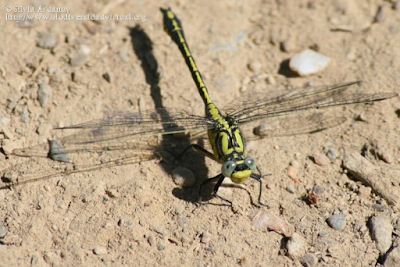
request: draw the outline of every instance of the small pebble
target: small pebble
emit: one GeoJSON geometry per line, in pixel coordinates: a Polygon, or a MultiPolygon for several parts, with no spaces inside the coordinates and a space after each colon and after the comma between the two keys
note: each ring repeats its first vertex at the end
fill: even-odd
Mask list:
{"type": "Polygon", "coordinates": [[[29,123],[29,114],[27,108],[28,107],[24,107],[24,108],[21,115],[21,121],[25,123],[29,123]]]}
{"type": "Polygon", "coordinates": [[[301,76],[306,76],[318,73],[325,69],[331,59],[330,58],[316,52],[312,50],[307,49],[300,53],[295,55],[290,59],[289,66],[291,70],[297,73],[301,76]]]}
{"type": "Polygon", "coordinates": [[[42,107],[45,107],[50,104],[52,100],[53,94],[52,88],[48,85],[49,84],[43,83],[39,85],[38,96],[38,98],[39,102],[42,107]]]}
{"type": "Polygon", "coordinates": [[[50,132],[52,129],[53,128],[51,124],[47,123],[40,123],[40,124],[37,129],[36,132],[41,136],[50,136],[50,132]]]}
{"type": "Polygon", "coordinates": [[[296,233],[293,233],[293,234],[289,239],[287,242],[286,246],[288,254],[288,256],[292,258],[293,259],[297,259],[303,257],[306,252],[307,248],[307,243],[305,239],[300,235],[296,233]]]}
{"type": "Polygon", "coordinates": [[[351,49],[347,52],[346,57],[348,60],[352,60],[352,61],[356,59],[356,49],[354,48],[349,48],[351,49]]]}
{"type": "Polygon", "coordinates": [[[291,165],[289,166],[292,166],[296,168],[297,168],[301,165],[300,164],[297,160],[291,160],[289,164],[291,165]]]}
{"type": "Polygon", "coordinates": [[[325,192],[323,188],[317,185],[313,187],[312,192],[315,193],[315,194],[320,196],[324,194],[324,192],[325,192]]]}
{"type": "Polygon", "coordinates": [[[103,77],[107,82],[112,83],[113,81],[113,77],[112,73],[108,72],[107,71],[104,75],[103,73],[103,77]]]}
{"type": "Polygon", "coordinates": [[[287,175],[292,179],[297,179],[298,169],[296,167],[290,166],[289,166],[287,170],[287,175]]]}
{"type": "Polygon", "coordinates": [[[8,229],[6,225],[5,226],[4,222],[0,221],[0,238],[4,238],[7,234],[8,233],[8,229]]]}
{"type": "Polygon", "coordinates": [[[155,244],[155,237],[153,235],[149,235],[147,239],[148,242],[150,246],[154,246],[155,244]]]}
{"type": "Polygon", "coordinates": [[[358,195],[362,198],[364,199],[368,199],[370,196],[372,191],[371,187],[362,186],[362,184],[358,190],[358,195]]]}
{"type": "Polygon", "coordinates": [[[346,223],[346,217],[342,214],[336,214],[331,216],[327,219],[327,221],[328,225],[332,228],[336,230],[341,230],[345,227],[346,223]]]}
{"type": "Polygon", "coordinates": [[[248,65],[249,70],[250,70],[255,73],[261,72],[260,71],[262,67],[262,65],[260,61],[256,60],[252,60],[248,65]]]}
{"type": "Polygon", "coordinates": [[[3,139],[2,141],[2,145],[1,147],[3,151],[6,155],[9,155],[13,153],[13,150],[17,148],[17,144],[13,141],[8,139],[3,139]]]}
{"type": "Polygon", "coordinates": [[[274,77],[270,75],[271,76],[268,76],[266,80],[268,84],[272,85],[276,85],[276,81],[274,77]]]}
{"type": "Polygon", "coordinates": [[[377,248],[380,252],[382,255],[386,253],[391,246],[392,244],[392,237],[393,227],[391,223],[390,217],[385,215],[382,215],[371,218],[369,223],[371,235],[372,239],[376,241],[377,247],[377,248]]]}
{"type": "Polygon", "coordinates": [[[128,62],[129,60],[128,55],[126,51],[122,51],[122,49],[119,53],[119,55],[122,61],[124,62],[128,62]]]}
{"type": "Polygon", "coordinates": [[[334,149],[329,149],[327,153],[327,157],[332,161],[334,161],[338,156],[338,154],[336,150],[334,149]]]}
{"type": "Polygon", "coordinates": [[[314,159],[314,161],[317,165],[322,166],[329,164],[330,162],[329,158],[324,154],[323,154],[319,152],[315,152],[315,154],[314,152],[312,156],[314,159]]]}
{"type": "Polygon", "coordinates": [[[14,136],[10,130],[9,130],[7,126],[3,125],[0,125],[0,133],[4,134],[5,138],[9,139],[10,140],[14,140],[14,136]]]}
{"type": "Polygon", "coordinates": [[[296,49],[296,45],[295,41],[291,38],[290,38],[287,40],[282,42],[281,45],[281,49],[283,52],[290,53],[294,52],[296,49]]]}
{"type": "Polygon", "coordinates": [[[85,75],[79,70],[75,71],[74,71],[71,76],[72,76],[72,81],[73,81],[80,84],[87,84],[88,80],[87,79],[87,75],[85,75]]]}
{"type": "Polygon", "coordinates": [[[52,49],[56,46],[57,42],[56,36],[51,33],[39,33],[39,39],[37,43],[38,46],[45,49],[52,49]]]}
{"type": "Polygon", "coordinates": [[[172,173],[174,183],[179,186],[184,187],[189,187],[193,186],[196,182],[196,179],[192,171],[186,168],[182,167],[178,167],[174,169],[172,173]]]}
{"type": "Polygon", "coordinates": [[[67,157],[69,156],[66,155],[64,147],[63,147],[59,141],[55,140],[50,140],[49,143],[50,145],[49,158],[56,161],[65,162],[72,162],[72,160],[67,157]]]}
{"type": "Polygon", "coordinates": [[[295,189],[294,185],[291,184],[287,186],[286,189],[288,192],[293,194],[294,192],[295,194],[295,189]]]}
{"type": "Polygon", "coordinates": [[[165,245],[164,243],[161,243],[157,245],[157,249],[160,251],[164,250],[166,246],[165,245]]]}
{"type": "Polygon", "coordinates": [[[106,255],[107,253],[107,248],[102,246],[98,246],[94,248],[93,251],[96,255],[106,255]]]}
{"type": "Polygon", "coordinates": [[[212,239],[212,234],[210,232],[206,231],[202,233],[200,241],[201,243],[208,244],[212,239]]]}
{"type": "Polygon", "coordinates": [[[315,266],[318,262],[318,258],[314,255],[309,253],[305,255],[304,254],[303,261],[304,265],[307,267],[311,267],[315,266]]]}

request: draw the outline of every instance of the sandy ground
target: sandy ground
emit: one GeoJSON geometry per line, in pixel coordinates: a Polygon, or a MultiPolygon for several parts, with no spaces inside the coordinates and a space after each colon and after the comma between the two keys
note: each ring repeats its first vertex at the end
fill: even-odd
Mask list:
{"type": "MultiPolygon", "coordinates": [[[[2,152],[0,156],[0,171],[20,173],[14,181],[39,178],[34,181],[9,188],[4,177],[0,185],[0,266],[119,266],[123,265],[138,266],[366,266],[383,264],[389,254],[393,267],[398,243],[400,216],[395,198],[400,192],[399,176],[400,144],[399,97],[370,105],[355,105],[327,110],[327,114],[348,117],[347,123],[313,134],[252,138],[252,126],[243,129],[249,138],[248,151],[265,174],[263,201],[269,206],[259,209],[251,204],[249,195],[257,197],[258,183],[248,180],[244,189],[225,187],[220,191],[234,203],[232,208],[223,205],[219,199],[206,200],[217,205],[205,205],[194,212],[199,183],[220,172],[220,165],[190,151],[184,159],[176,160],[164,150],[178,152],[188,140],[173,138],[162,141],[170,148],[161,150],[162,160],[140,158],[142,162],[66,175],[60,173],[77,169],[48,159],[36,146],[51,138],[69,135],[75,131],[60,131],[53,128],[102,118],[104,111],[138,111],[158,107],[179,108],[203,116],[203,105],[179,51],[163,30],[160,7],[171,7],[181,20],[190,46],[215,102],[222,108],[233,100],[250,94],[300,87],[310,82],[319,85],[358,80],[365,82],[354,90],[369,92],[400,92],[400,15],[398,2],[371,0],[287,1],[218,1],[214,2],[166,1],[64,1],[2,1],[0,25],[2,40],[0,44],[0,115],[2,152]],[[97,24],[75,19],[21,22],[6,20],[6,14],[21,15],[17,12],[7,12],[7,3],[11,7],[67,7],[71,15],[131,14],[132,20],[102,21],[97,24]],[[289,58],[309,47],[333,59],[328,67],[317,75],[301,78],[286,74],[285,67],[289,58]],[[364,148],[363,158],[375,172],[370,177],[377,183],[369,187],[343,168],[343,160],[350,152],[360,156],[364,148]],[[256,211],[279,216],[295,234],[296,238],[289,238],[276,231],[254,227],[250,216],[256,211]],[[195,186],[183,188],[175,184],[171,174],[178,165],[188,168],[196,175],[195,186]],[[370,218],[386,218],[381,225],[383,243],[374,241],[370,218]],[[336,230],[328,225],[327,220],[333,214],[343,214],[346,220],[343,230],[336,230]],[[11,149],[33,147],[30,155],[43,156],[23,158],[13,155],[11,149]],[[313,157],[330,151],[336,154],[320,166],[313,157]],[[318,199],[317,203],[306,200],[314,186],[321,188],[311,200],[318,199]],[[45,95],[40,103],[38,99],[41,91],[51,91],[52,96],[45,95]],[[40,178],[53,171],[58,174],[49,179],[40,178]],[[288,169],[297,172],[288,176],[288,169]],[[387,187],[380,191],[381,182],[387,187]]],[[[90,152],[89,156],[101,163],[105,153],[90,152]]],[[[43,14],[56,14],[46,10],[43,14]]]]}

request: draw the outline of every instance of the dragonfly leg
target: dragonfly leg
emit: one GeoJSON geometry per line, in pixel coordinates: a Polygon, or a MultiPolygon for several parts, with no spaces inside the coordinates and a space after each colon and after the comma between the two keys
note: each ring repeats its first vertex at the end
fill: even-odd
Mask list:
{"type": "Polygon", "coordinates": [[[177,159],[180,159],[189,149],[193,147],[197,152],[199,152],[205,156],[213,160],[217,161],[214,155],[215,154],[213,154],[205,149],[199,145],[195,144],[191,144],[177,156],[177,159]]]}
{"type": "Polygon", "coordinates": [[[217,193],[219,188],[221,185],[225,177],[221,174],[218,174],[218,175],[212,178],[210,178],[202,182],[199,189],[199,199],[198,201],[201,206],[202,204],[202,188],[207,184],[216,180],[218,180],[214,188],[214,195],[219,198],[230,204],[230,206],[232,206],[232,202],[229,200],[221,196],[217,193]]]}
{"type": "Polygon", "coordinates": [[[262,206],[268,206],[264,204],[261,201],[262,196],[263,184],[261,178],[262,176],[261,175],[259,176],[255,174],[251,174],[251,176],[249,176],[259,182],[260,186],[259,194],[258,199],[258,204],[262,206]]]}

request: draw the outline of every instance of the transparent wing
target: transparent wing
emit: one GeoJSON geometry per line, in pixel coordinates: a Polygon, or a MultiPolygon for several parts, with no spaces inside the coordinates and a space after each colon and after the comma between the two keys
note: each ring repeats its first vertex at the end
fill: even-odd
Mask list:
{"type": "Polygon", "coordinates": [[[148,111],[133,113],[135,112],[116,111],[108,112],[104,118],[66,127],[56,129],[82,129],[80,133],[70,138],[69,143],[92,143],[134,136],[139,137],[144,135],[169,134],[178,133],[188,131],[199,131],[209,129],[215,127],[215,123],[203,116],[197,116],[181,110],[154,109],[148,111]]]}
{"type": "Polygon", "coordinates": [[[13,150],[13,155],[29,158],[21,163],[15,165],[3,171],[4,174],[2,178],[3,181],[12,184],[4,186],[18,185],[59,176],[85,172],[122,165],[132,164],[159,158],[161,145],[157,143],[156,137],[143,139],[133,138],[114,139],[101,142],[85,143],[78,143],[74,142],[75,137],[79,136],[79,133],[73,135],[50,141],[46,143],[30,147],[13,150]]]}
{"type": "Polygon", "coordinates": [[[379,93],[373,94],[353,93],[346,90],[349,86],[360,83],[360,81],[351,82],[326,86],[306,87],[279,92],[275,92],[267,96],[263,95],[253,95],[233,103],[227,110],[228,114],[236,118],[239,123],[244,123],[265,118],[286,115],[293,112],[321,108],[358,103],[362,103],[378,101],[397,96],[397,93],[379,93]]]}

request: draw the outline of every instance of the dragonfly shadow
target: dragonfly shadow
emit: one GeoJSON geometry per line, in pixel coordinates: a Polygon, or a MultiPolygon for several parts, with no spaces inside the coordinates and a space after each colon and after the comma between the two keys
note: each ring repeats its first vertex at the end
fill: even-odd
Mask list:
{"type": "MultiPolygon", "coordinates": [[[[153,53],[153,45],[151,40],[144,30],[139,25],[132,28],[129,28],[133,49],[141,63],[141,67],[145,75],[146,82],[150,86],[151,96],[157,109],[163,109],[165,108],[162,101],[161,89],[159,83],[160,74],[158,68],[159,65],[156,58],[153,53]]],[[[184,160],[180,160],[180,164],[187,164],[190,169],[195,172],[196,177],[203,177],[207,178],[208,173],[204,158],[204,157],[197,153],[188,152],[187,156],[185,155],[184,160]]],[[[180,154],[184,149],[190,145],[190,140],[188,136],[179,139],[175,138],[171,135],[167,134],[162,136],[160,148],[166,148],[171,147],[172,144],[178,145],[182,150],[173,152],[177,155],[180,154]]],[[[177,197],[192,202],[197,202],[197,195],[193,193],[198,191],[197,187],[193,187],[182,194],[173,194],[177,197]]],[[[167,164],[168,160],[163,160],[161,165],[166,173],[172,173],[174,166],[167,164]]],[[[174,118],[168,114],[166,116],[164,111],[163,114],[167,121],[173,122],[174,118]]],[[[165,150],[159,153],[163,159],[165,154],[165,150]]],[[[164,127],[164,132],[168,131],[166,124],[164,127]]],[[[176,192],[177,188],[173,191],[176,192]]]]}

